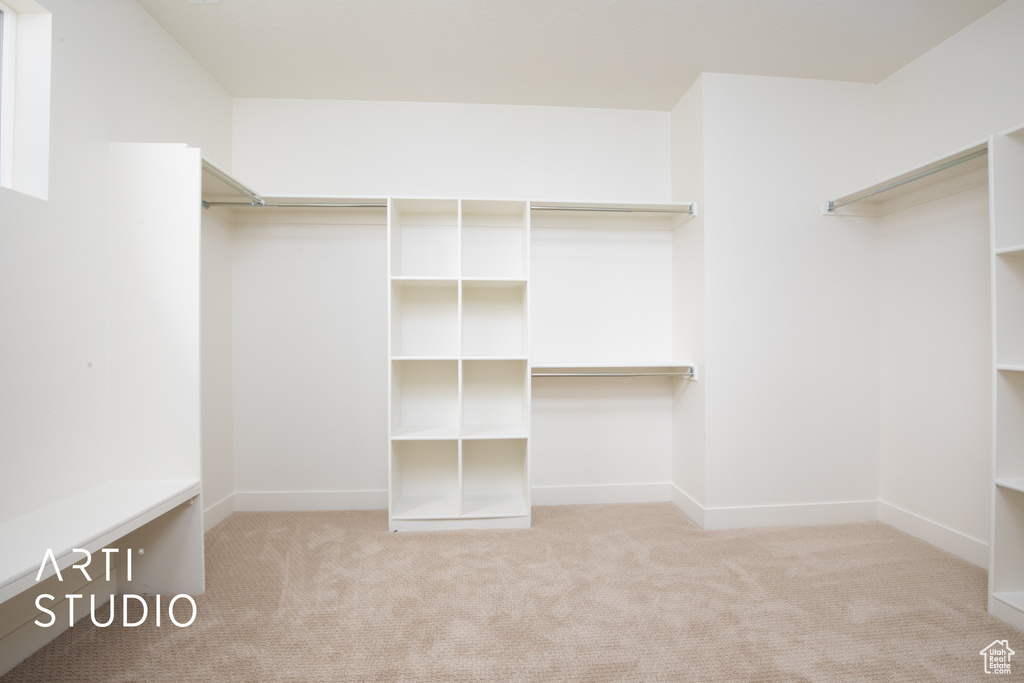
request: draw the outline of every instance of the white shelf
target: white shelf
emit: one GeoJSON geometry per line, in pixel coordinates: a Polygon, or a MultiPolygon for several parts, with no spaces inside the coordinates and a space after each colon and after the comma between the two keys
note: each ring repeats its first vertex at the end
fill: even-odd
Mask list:
{"type": "Polygon", "coordinates": [[[460,510],[460,501],[458,495],[405,495],[397,502],[391,516],[396,519],[442,519],[458,517],[460,510]]]}
{"type": "Polygon", "coordinates": [[[1024,493],[1024,478],[1008,478],[1004,479],[996,479],[995,484],[999,487],[1024,493]]]}
{"type": "Polygon", "coordinates": [[[982,141],[922,165],[845,194],[825,203],[825,214],[843,216],[881,216],[970,189],[985,185],[988,181],[988,141],[982,141]],[[836,206],[835,210],[828,210],[830,205],[836,206]]]}
{"type": "Polygon", "coordinates": [[[1024,611],[1024,591],[1016,591],[1014,592],[1006,592],[994,593],[992,596],[1007,605],[1014,608],[1019,611],[1024,611]]]}
{"type": "Polygon", "coordinates": [[[521,494],[510,494],[496,495],[468,495],[463,498],[462,507],[462,515],[477,518],[498,517],[511,517],[524,516],[528,514],[526,502],[521,494]]]}
{"type": "Polygon", "coordinates": [[[1020,365],[1008,365],[998,364],[995,368],[999,371],[1014,372],[1024,372],[1024,366],[1020,365]]]}
{"type": "Polygon", "coordinates": [[[464,426],[462,430],[462,438],[469,440],[502,439],[514,439],[527,438],[528,432],[526,425],[521,423],[513,424],[483,425],[479,424],[464,426]]]}
{"type": "MultiPolygon", "coordinates": [[[[17,518],[0,525],[0,546],[5,550],[0,556],[0,603],[35,585],[35,577],[47,549],[52,549],[59,565],[63,569],[80,560],[80,555],[72,552],[72,548],[83,548],[95,552],[199,494],[201,490],[199,479],[181,480],[109,481],[17,518]]],[[[46,577],[52,575],[52,565],[47,565],[46,577]]]]}
{"type": "Polygon", "coordinates": [[[397,428],[393,431],[392,440],[450,440],[459,438],[460,435],[458,426],[407,426],[397,428]]]}
{"type": "Polygon", "coordinates": [[[1024,245],[1015,245],[996,249],[994,250],[996,254],[1000,256],[1015,257],[1024,256],[1024,245]]]}
{"type": "Polygon", "coordinates": [[[543,201],[531,201],[531,228],[539,227],[616,229],[637,230],[671,230],[692,217],[697,210],[693,203],[626,203],[543,201]]]}
{"type": "Polygon", "coordinates": [[[688,364],[672,362],[639,361],[641,362],[600,362],[596,363],[574,362],[536,362],[531,365],[533,369],[549,370],[566,369],[609,369],[654,368],[679,369],[692,367],[688,364]]]}
{"type": "Polygon", "coordinates": [[[418,284],[416,283],[430,284],[435,283],[439,284],[444,283],[450,284],[454,286],[458,284],[458,278],[454,277],[441,276],[435,277],[413,276],[391,276],[391,282],[418,284]]]}

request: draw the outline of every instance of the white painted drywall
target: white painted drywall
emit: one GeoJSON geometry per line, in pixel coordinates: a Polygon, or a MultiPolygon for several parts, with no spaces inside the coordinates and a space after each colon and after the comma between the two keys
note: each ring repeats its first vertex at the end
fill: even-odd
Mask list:
{"type": "MultiPolygon", "coordinates": [[[[233,408],[232,393],[232,343],[231,222],[221,209],[216,208],[202,212],[201,271],[201,304],[202,436],[202,477],[204,504],[207,509],[220,503],[230,509],[233,504],[234,484],[233,408]]],[[[208,527],[210,520],[203,520],[208,527]]]]}
{"type": "Polygon", "coordinates": [[[200,147],[219,164],[230,165],[231,102],[226,92],[132,0],[86,3],[75,0],[47,0],[44,4],[52,13],[52,63],[48,202],[0,187],[0,302],[4,332],[0,337],[0,463],[0,522],[110,478],[110,304],[107,217],[107,158],[111,141],[184,142],[200,147]]]}
{"type": "MultiPolygon", "coordinates": [[[[531,440],[532,487],[561,489],[562,498],[543,497],[544,503],[567,502],[573,487],[617,488],[640,484],[657,484],[661,500],[665,500],[663,487],[671,478],[672,408],[672,380],[665,378],[538,378],[533,380],[531,440]]],[[[596,493],[589,498],[580,497],[581,502],[599,502],[613,500],[596,493]]]]}
{"type": "Polygon", "coordinates": [[[376,507],[386,506],[387,472],[387,316],[386,233],[384,225],[332,223],[328,215],[305,213],[305,220],[321,224],[303,224],[302,216],[263,215],[237,219],[232,238],[233,412],[235,484],[239,508],[358,507],[345,492],[375,492],[376,507]],[[309,497],[325,492],[328,498],[309,497]]]}
{"type": "Polygon", "coordinates": [[[883,81],[879,84],[881,145],[878,177],[886,177],[936,158],[1024,122],[1024,0],[1009,0],[883,81]]]}
{"type": "Polygon", "coordinates": [[[236,99],[234,105],[234,172],[257,191],[267,194],[386,196],[434,196],[605,201],[667,201],[670,195],[669,114],[664,112],[545,107],[393,102],[236,99]]]}
{"type": "Polygon", "coordinates": [[[988,543],[992,412],[990,271],[987,188],[982,187],[885,216],[878,221],[881,239],[881,395],[880,495],[883,502],[988,543]]]}
{"type": "MultiPolygon", "coordinates": [[[[674,230],[672,250],[673,266],[673,356],[676,361],[696,364],[698,381],[677,381],[674,389],[673,418],[672,481],[675,488],[698,505],[703,505],[705,498],[705,406],[708,369],[705,346],[704,181],[703,177],[704,163],[703,76],[690,88],[671,113],[672,131],[672,183],[673,201],[695,201],[698,213],[674,230]]],[[[699,512],[690,508],[689,513],[699,518],[699,512]]]]}
{"type": "Polygon", "coordinates": [[[833,187],[856,186],[871,176],[876,154],[876,88],[870,85],[794,79],[705,74],[703,81],[707,380],[706,507],[713,508],[872,501],[878,496],[878,241],[874,230],[821,215],[822,201],[833,187]]]}

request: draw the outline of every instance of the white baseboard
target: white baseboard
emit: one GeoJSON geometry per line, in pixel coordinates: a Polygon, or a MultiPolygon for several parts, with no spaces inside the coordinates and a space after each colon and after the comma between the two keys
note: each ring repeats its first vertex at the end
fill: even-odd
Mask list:
{"type": "Polygon", "coordinates": [[[536,486],[531,489],[532,505],[563,505],[625,503],[666,502],[671,499],[670,483],[651,483],[645,484],[598,485],[553,486],[536,486]]]}
{"type": "Polygon", "coordinates": [[[788,526],[834,524],[874,521],[878,520],[878,501],[846,501],[844,502],[753,506],[704,508],[704,529],[725,529],[776,526],[788,526]]]}
{"type": "Polygon", "coordinates": [[[988,570],[989,558],[989,546],[987,542],[972,537],[904,509],[884,502],[879,502],[879,520],[911,535],[988,570]]]}
{"type": "Polygon", "coordinates": [[[235,502],[235,494],[230,494],[217,502],[204,509],[203,518],[204,534],[212,528],[227,518],[236,511],[235,502]]]}
{"type": "Polygon", "coordinates": [[[387,490],[370,490],[368,491],[284,491],[235,492],[235,510],[240,511],[281,511],[360,510],[387,509],[387,490]]]}
{"type": "Polygon", "coordinates": [[[705,528],[705,508],[691,496],[672,483],[671,488],[671,501],[688,517],[701,528],[705,528]]]}

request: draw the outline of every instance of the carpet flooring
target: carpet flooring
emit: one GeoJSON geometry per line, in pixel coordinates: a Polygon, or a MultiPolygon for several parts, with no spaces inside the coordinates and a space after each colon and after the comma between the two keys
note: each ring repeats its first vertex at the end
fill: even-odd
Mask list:
{"type": "Polygon", "coordinates": [[[96,628],[87,617],[2,678],[2,682],[248,681],[986,681],[980,651],[995,639],[1007,639],[1022,659],[1010,679],[1024,678],[1024,634],[985,613],[987,572],[881,523],[703,532],[669,503],[634,505],[536,507],[532,530],[387,533],[386,512],[237,513],[207,534],[207,593],[197,599],[198,617],[191,627],[155,626],[96,628]]]}

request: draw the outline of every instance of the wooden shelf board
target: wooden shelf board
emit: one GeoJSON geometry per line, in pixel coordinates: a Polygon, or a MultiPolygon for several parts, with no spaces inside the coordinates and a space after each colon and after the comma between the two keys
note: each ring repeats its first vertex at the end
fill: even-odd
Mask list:
{"type": "Polygon", "coordinates": [[[495,494],[491,495],[465,495],[462,502],[462,512],[461,517],[473,517],[477,518],[494,517],[515,517],[528,515],[528,511],[525,500],[521,494],[495,494]]]}
{"type": "Polygon", "coordinates": [[[410,496],[406,495],[401,497],[395,504],[392,516],[393,519],[444,519],[458,517],[460,510],[460,502],[457,495],[416,495],[410,496]]]}
{"type": "Polygon", "coordinates": [[[459,430],[458,426],[448,425],[442,426],[400,426],[394,429],[391,438],[394,440],[455,440],[459,438],[459,430]]]}
{"type": "Polygon", "coordinates": [[[496,439],[523,439],[528,438],[528,434],[526,426],[522,424],[511,424],[507,425],[464,425],[461,436],[465,439],[475,440],[496,439]]]}
{"type": "Polygon", "coordinates": [[[999,487],[1013,490],[1024,493],[1024,478],[1000,478],[995,480],[995,484],[999,487]]]}
{"type": "MultiPolygon", "coordinates": [[[[81,559],[80,554],[71,552],[73,548],[83,548],[95,552],[200,493],[201,485],[198,479],[180,480],[112,480],[78,493],[0,525],[0,546],[5,550],[0,556],[0,603],[35,585],[35,578],[47,549],[52,549],[62,570],[81,559]]],[[[48,563],[46,576],[52,575],[52,565],[48,563]]]]}

